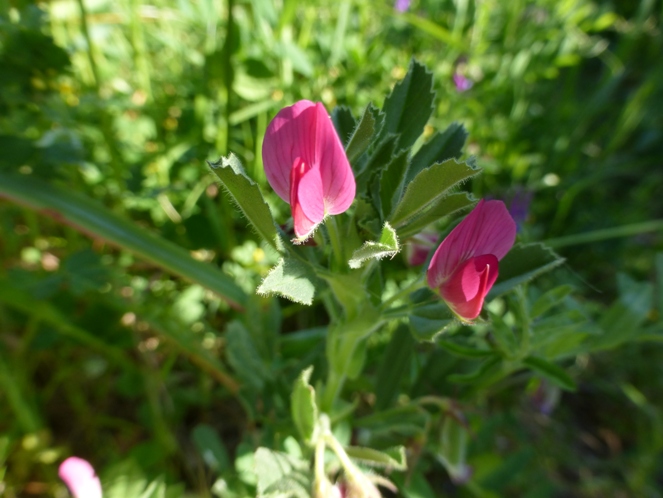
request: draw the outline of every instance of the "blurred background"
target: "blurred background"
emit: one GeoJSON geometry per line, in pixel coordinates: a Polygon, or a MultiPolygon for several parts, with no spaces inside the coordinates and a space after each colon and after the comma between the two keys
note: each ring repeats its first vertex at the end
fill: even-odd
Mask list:
{"type": "MultiPolygon", "coordinates": [[[[101,473],[126,483],[115,496],[252,496],[251,453],[259,445],[279,444],[292,381],[302,368],[324,355],[318,326],[325,323],[316,312],[284,301],[254,298],[254,289],[275,260],[212,179],[205,162],[234,151],[252,178],[265,188],[260,151],[266,125],[279,109],[303,98],[324,102],[328,110],[345,105],[357,117],[370,101],[380,106],[413,57],[425,64],[435,76],[436,109],[427,134],[461,121],[470,133],[464,154],[475,156],[484,173],[468,187],[478,197],[504,198],[517,219],[521,241],[545,241],[568,261],[536,284],[544,290],[564,283],[574,290],[566,307],[580,312],[583,333],[592,334],[595,326],[611,327],[612,335],[586,352],[567,357],[565,365],[579,384],[576,393],[560,393],[544,383],[509,386],[466,397],[476,424],[467,459],[474,472],[470,486],[455,485],[432,456],[423,457],[403,496],[663,497],[663,292],[663,41],[660,0],[397,0],[153,0],[54,0],[43,2],[0,0],[0,496],[68,496],[57,478],[57,463],[72,453],[91,460],[101,473]],[[201,267],[173,269],[162,261],[175,245],[227,277],[226,298],[181,278],[201,267]],[[152,244],[122,236],[132,230],[156,235],[152,244]],[[233,298],[255,313],[238,313],[233,298]]],[[[441,388],[447,352],[427,352],[410,391],[441,388]]],[[[288,207],[270,194],[268,200],[278,221],[287,219],[288,207]]],[[[414,429],[408,436],[416,447],[422,436],[414,429]]],[[[386,345],[376,344],[371,354],[378,358],[386,345]]]]}

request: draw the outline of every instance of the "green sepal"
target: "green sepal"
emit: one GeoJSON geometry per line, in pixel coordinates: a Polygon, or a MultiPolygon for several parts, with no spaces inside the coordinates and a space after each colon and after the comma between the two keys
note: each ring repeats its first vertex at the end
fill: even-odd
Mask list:
{"type": "Polygon", "coordinates": [[[275,294],[286,298],[294,302],[308,305],[312,304],[316,288],[315,283],[317,278],[312,268],[306,263],[294,258],[285,257],[280,259],[278,263],[272,268],[259,287],[256,292],[261,295],[270,295],[275,294]]]}
{"type": "Polygon", "coordinates": [[[237,157],[232,153],[227,157],[222,157],[216,162],[207,162],[214,174],[219,178],[223,186],[233,199],[252,226],[263,239],[278,251],[283,252],[283,244],[280,238],[270,210],[263,198],[258,185],[247,176],[241,163],[237,157]]]}
{"type": "Polygon", "coordinates": [[[310,443],[314,434],[318,417],[318,408],[316,402],[316,397],[314,389],[309,382],[313,369],[312,365],[302,372],[295,382],[291,398],[291,414],[296,427],[305,442],[310,443]]]}
{"type": "Polygon", "coordinates": [[[355,269],[359,268],[367,261],[371,259],[381,259],[385,257],[389,257],[393,258],[400,250],[399,240],[395,230],[386,222],[383,227],[379,241],[376,242],[370,241],[365,242],[363,246],[355,251],[348,263],[351,268],[355,269]]]}

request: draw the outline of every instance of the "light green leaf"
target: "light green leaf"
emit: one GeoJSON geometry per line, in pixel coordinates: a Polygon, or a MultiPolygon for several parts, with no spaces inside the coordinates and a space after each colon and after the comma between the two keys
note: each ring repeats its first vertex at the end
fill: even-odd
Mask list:
{"type": "Polygon", "coordinates": [[[438,204],[440,200],[444,198],[452,187],[478,174],[479,170],[466,163],[458,163],[453,158],[443,163],[435,164],[419,173],[407,187],[404,196],[395,209],[389,220],[395,228],[399,228],[408,222],[421,215],[438,204]]]}
{"type": "Polygon", "coordinates": [[[221,157],[216,163],[208,162],[213,173],[220,179],[222,184],[259,235],[273,247],[279,251],[283,249],[270,209],[264,200],[257,184],[247,176],[239,160],[233,153],[226,157],[221,157]]]}
{"type": "Polygon", "coordinates": [[[398,235],[404,239],[416,235],[432,224],[447,216],[454,214],[462,210],[472,207],[477,202],[467,192],[456,192],[448,195],[442,198],[423,214],[418,217],[413,219],[397,230],[398,235]]]}
{"type": "Polygon", "coordinates": [[[516,244],[503,259],[499,262],[499,276],[497,281],[488,295],[488,299],[492,299],[498,295],[508,291],[520,284],[528,281],[562,264],[565,260],[549,248],[539,243],[534,243],[530,244],[516,244]]]}
{"type": "Polygon", "coordinates": [[[362,155],[368,148],[372,142],[373,136],[376,130],[376,125],[378,118],[379,110],[370,103],[366,108],[363,114],[355,128],[346,146],[346,152],[348,159],[351,163],[362,155]]]}
{"type": "Polygon", "coordinates": [[[369,241],[365,242],[363,246],[355,251],[352,257],[349,261],[349,266],[354,269],[359,268],[369,259],[381,259],[388,256],[393,258],[400,250],[400,246],[396,232],[388,223],[384,223],[380,238],[378,242],[369,241]]]}
{"type": "Polygon", "coordinates": [[[370,448],[353,446],[349,446],[344,448],[349,457],[367,465],[396,470],[407,470],[407,462],[405,454],[405,448],[401,446],[380,451],[370,448]]]}
{"type": "Polygon", "coordinates": [[[297,379],[295,383],[291,398],[291,412],[294,423],[298,430],[304,441],[310,442],[313,436],[318,418],[318,410],[315,397],[315,389],[308,383],[313,370],[312,366],[303,371],[297,379]]]}
{"type": "Polygon", "coordinates": [[[390,133],[400,134],[396,150],[398,151],[411,147],[421,134],[432,113],[435,94],[433,90],[433,76],[424,65],[412,59],[408,72],[402,81],[396,84],[390,95],[386,99],[382,110],[385,115],[384,124],[379,136],[383,137],[390,133]]]}
{"type": "Polygon", "coordinates": [[[461,155],[468,133],[462,124],[454,122],[442,133],[435,133],[432,138],[421,147],[413,157],[406,178],[406,182],[411,181],[419,173],[430,166],[435,163],[441,163],[451,158],[458,159],[461,155]]]}
{"type": "Polygon", "coordinates": [[[268,295],[275,294],[291,300],[291,301],[307,305],[311,305],[315,294],[315,283],[316,277],[312,269],[305,263],[293,258],[281,258],[277,264],[269,273],[258,288],[257,293],[261,295],[268,295]]]}
{"type": "Polygon", "coordinates": [[[563,389],[570,391],[576,391],[576,386],[573,380],[565,370],[557,365],[535,356],[531,356],[523,360],[523,364],[546,378],[563,389]]]}
{"type": "Polygon", "coordinates": [[[258,498],[310,498],[310,490],[311,484],[308,475],[308,462],[294,458],[286,453],[273,451],[267,448],[261,447],[255,453],[254,464],[257,477],[258,498]]]}

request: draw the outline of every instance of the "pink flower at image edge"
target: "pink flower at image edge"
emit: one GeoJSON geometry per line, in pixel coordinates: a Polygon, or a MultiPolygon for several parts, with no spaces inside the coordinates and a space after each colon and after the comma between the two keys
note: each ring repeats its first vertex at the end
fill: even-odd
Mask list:
{"type": "Polygon", "coordinates": [[[342,144],[326,111],[323,104],[303,100],[281,110],[270,123],[266,131],[262,150],[263,162],[267,179],[274,190],[283,200],[290,204],[294,223],[296,242],[303,242],[308,238],[327,215],[334,215],[342,213],[348,209],[354,200],[356,188],[354,176],[342,144]]]}
{"type": "Polygon", "coordinates": [[[462,321],[469,322],[476,318],[480,313],[486,296],[497,279],[499,262],[508,252],[514,244],[516,233],[516,225],[503,202],[495,200],[487,201],[481,200],[469,215],[457,226],[452,231],[439,246],[431,260],[427,273],[427,280],[429,287],[437,291],[451,309],[462,321]]]}
{"type": "Polygon", "coordinates": [[[60,465],[58,473],[59,477],[63,480],[75,498],[102,498],[102,490],[99,478],[97,477],[94,469],[90,463],[83,459],[76,457],[69,457],[60,465]]]}

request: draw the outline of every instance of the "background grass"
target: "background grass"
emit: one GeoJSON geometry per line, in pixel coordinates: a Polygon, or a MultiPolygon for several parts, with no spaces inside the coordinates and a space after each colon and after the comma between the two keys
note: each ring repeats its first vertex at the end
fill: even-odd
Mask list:
{"type": "MultiPolygon", "coordinates": [[[[150,483],[175,496],[253,496],[249,455],[258,444],[279,448],[285,439],[290,387],[302,367],[323,362],[321,308],[306,309],[281,300],[258,299],[252,293],[274,260],[211,179],[204,162],[233,151],[267,193],[260,153],[264,129],[278,109],[302,97],[349,108],[356,117],[370,101],[380,104],[415,56],[435,74],[436,108],[430,131],[460,120],[470,132],[466,155],[475,155],[484,172],[470,187],[477,196],[532,199],[520,223],[523,241],[550,240],[568,263],[530,288],[533,297],[563,282],[574,288],[564,307],[583,311],[582,334],[603,330],[588,352],[567,355],[564,365],[580,386],[576,393],[563,393],[540,379],[517,375],[480,393],[448,383],[448,375],[473,366],[439,348],[415,346],[400,394],[454,396],[464,408],[472,435],[468,460],[475,473],[470,485],[454,487],[435,454],[437,413],[413,412],[411,432],[400,434],[422,450],[414,473],[394,478],[413,496],[661,496],[663,431],[661,412],[663,280],[663,75],[660,1],[518,0],[416,0],[400,14],[390,2],[355,0],[304,2],[290,0],[160,1],[55,0],[45,4],[0,1],[0,177],[28,180],[31,202],[19,202],[8,180],[0,186],[0,485],[4,496],[66,496],[56,476],[57,461],[72,453],[88,458],[108,478],[122,476],[137,489],[150,483]],[[78,195],[93,199],[123,222],[109,222],[111,231],[127,223],[184,249],[234,282],[248,313],[233,309],[223,292],[212,293],[186,271],[177,279],[150,252],[149,238],[142,254],[118,243],[115,236],[95,237],[35,202],[44,202],[46,188],[58,189],[75,209],[78,195]],[[474,83],[468,91],[457,91],[453,74],[462,74],[474,83]]],[[[368,413],[388,341],[376,339],[368,354],[375,367],[353,385],[361,411],[368,413]]],[[[287,208],[272,195],[268,199],[278,221],[287,219],[287,208]]]]}

